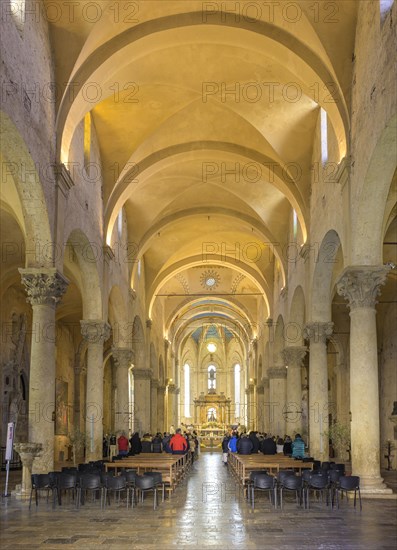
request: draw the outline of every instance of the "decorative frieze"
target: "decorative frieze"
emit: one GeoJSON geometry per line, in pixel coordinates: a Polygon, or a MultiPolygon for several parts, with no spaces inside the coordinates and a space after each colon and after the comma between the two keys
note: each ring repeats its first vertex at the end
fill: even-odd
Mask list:
{"type": "Polygon", "coordinates": [[[129,368],[133,362],[134,354],[133,350],[126,348],[118,348],[112,347],[112,354],[117,367],[124,368],[129,368]]]}
{"type": "Polygon", "coordinates": [[[111,329],[109,324],[101,320],[80,320],[81,332],[84,339],[89,343],[102,343],[106,341],[110,336],[111,329]]]}
{"type": "Polygon", "coordinates": [[[68,284],[67,279],[55,268],[42,269],[44,268],[27,268],[29,269],[18,268],[21,275],[22,283],[25,287],[28,296],[27,300],[32,306],[39,305],[49,305],[55,307],[66,291],[68,284]]]}
{"type": "Polygon", "coordinates": [[[304,329],[304,338],[311,341],[316,343],[321,342],[325,344],[326,340],[332,335],[334,322],[311,322],[306,325],[304,329]]]}
{"type": "Polygon", "coordinates": [[[287,377],[287,369],[284,367],[272,367],[267,370],[267,374],[269,379],[282,379],[287,377]]]}
{"type": "Polygon", "coordinates": [[[282,355],[286,366],[291,367],[301,367],[302,363],[308,349],[304,346],[293,346],[282,349],[282,355]]]}
{"type": "Polygon", "coordinates": [[[348,300],[348,307],[352,310],[359,308],[374,308],[377,302],[377,298],[380,293],[380,287],[386,283],[387,275],[390,270],[390,266],[378,266],[374,267],[368,266],[357,266],[345,269],[341,275],[337,283],[337,290],[339,294],[348,300]]]}

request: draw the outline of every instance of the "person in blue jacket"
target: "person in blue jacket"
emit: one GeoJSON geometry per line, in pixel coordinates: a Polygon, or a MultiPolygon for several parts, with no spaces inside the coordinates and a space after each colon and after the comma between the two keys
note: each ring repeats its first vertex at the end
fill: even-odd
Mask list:
{"type": "Polygon", "coordinates": [[[235,453],[237,452],[237,437],[235,433],[233,433],[229,441],[228,446],[229,451],[235,453]]]}
{"type": "Polygon", "coordinates": [[[305,445],[303,440],[302,439],[300,433],[296,434],[295,438],[292,444],[292,458],[303,458],[305,455],[305,445]]]}

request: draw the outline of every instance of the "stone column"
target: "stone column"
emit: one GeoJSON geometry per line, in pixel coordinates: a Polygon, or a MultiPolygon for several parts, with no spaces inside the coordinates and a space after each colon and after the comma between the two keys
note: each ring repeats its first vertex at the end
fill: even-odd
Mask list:
{"type": "Polygon", "coordinates": [[[27,301],[31,303],[33,312],[29,384],[29,412],[28,425],[29,441],[42,444],[42,453],[35,461],[33,467],[33,473],[47,473],[54,469],[55,388],[56,369],[55,330],[55,309],[57,304],[66,290],[68,282],[55,268],[32,268],[28,269],[19,269],[20,274],[28,296],[27,301]]]}
{"type": "Polygon", "coordinates": [[[166,387],[158,385],[157,390],[157,421],[158,429],[163,432],[168,430],[165,424],[165,391],[166,387]]]}
{"type": "Polygon", "coordinates": [[[262,414],[263,418],[262,425],[262,431],[266,432],[270,431],[270,397],[269,388],[270,386],[268,378],[262,378],[261,383],[263,387],[263,405],[262,414]]]}
{"type": "Polygon", "coordinates": [[[158,424],[158,399],[157,401],[158,395],[158,388],[159,384],[158,380],[152,378],[151,381],[151,434],[155,434],[162,428],[158,424]]]}
{"type": "Polygon", "coordinates": [[[167,431],[169,428],[172,424],[176,428],[178,427],[177,422],[177,400],[178,388],[173,384],[169,384],[168,387],[168,422],[167,431]]]}
{"type": "Polygon", "coordinates": [[[251,411],[250,406],[250,391],[248,386],[246,389],[245,387],[245,397],[244,418],[244,426],[245,424],[248,431],[251,421],[250,415],[251,411]]]}
{"type": "Polygon", "coordinates": [[[129,431],[130,410],[129,395],[129,372],[133,359],[133,351],[128,348],[117,348],[113,347],[112,350],[113,357],[116,367],[117,402],[115,404],[115,431],[119,433],[124,432],[128,437],[129,431]]]}
{"type": "Polygon", "coordinates": [[[286,402],[286,387],[287,369],[283,366],[281,367],[273,367],[268,369],[270,406],[270,423],[269,430],[272,435],[279,435],[282,437],[285,433],[285,420],[282,413],[286,402]]]}
{"type": "Polygon", "coordinates": [[[333,322],[312,322],[307,324],[304,330],[305,338],[310,341],[309,369],[309,438],[310,455],[318,460],[325,461],[329,460],[329,448],[328,437],[323,434],[328,428],[328,373],[326,339],[331,336],[333,328],[333,322]]]}
{"type": "Polygon", "coordinates": [[[257,421],[257,407],[256,400],[255,383],[250,383],[249,386],[249,396],[250,414],[249,430],[254,430],[256,429],[257,421]]]}
{"type": "Polygon", "coordinates": [[[257,413],[256,418],[257,416],[257,422],[256,429],[261,432],[264,430],[264,386],[261,384],[256,387],[256,396],[257,402],[256,407],[257,413]]]}
{"type": "Polygon", "coordinates": [[[134,366],[133,370],[134,380],[134,398],[135,422],[136,430],[140,431],[143,434],[149,432],[151,428],[150,423],[150,418],[151,410],[150,405],[151,391],[150,387],[151,375],[151,369],[138,369],[134,366]]]}
{"type": "Polygon", "coordinates": [[[287,368],[287,403],[284,411],[284,415],[286,422],[286,434],[291,436],[297,433],[302,433],[302,390],[301,369],[302,363],[308,349],[303,346],[292,346],[284,348],[283,353],[284,360],[287,368]]]}
{"type": "Polygon", "coordinates": [[[356,266],[345,269],[337,284],[338,293],[349,301],[351,325],[350,330],[350,391],[352,470],[353,474],[360,476],[362,493],[374,494],[391,493],[391,490],[386,488],[380,475],[380,442],[378,368],[376,318],[376,299],[380,291],[380,286],[385,284],[389,268],[385,266],[356,266]]]}
{"type": "Polygon", "coordinates": [[[103,443],[103,345],[110,335],[110,326],[105,322],[101,320],[80,320],[82,336],[87,342],[87,361],[86,402],[85,421],[86,431],[86,461],[98,460],[102,459],[103,443]]]}

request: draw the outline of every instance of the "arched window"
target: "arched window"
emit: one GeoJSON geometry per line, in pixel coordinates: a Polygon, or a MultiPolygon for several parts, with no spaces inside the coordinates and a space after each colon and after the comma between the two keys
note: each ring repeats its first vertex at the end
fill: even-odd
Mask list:
{"type": "Polygon", "coordinates": [[[239,418],[240,416],[240,380],[241,368],[239,364],[234,365],[234,375],[235,389],[234,393],[235,407],[235,418],[239,418]]]}
{"type": "Polygon", "coordinates": [[[129,399],[128,397],[129,403],[129,429],[130,433],[135,431],[134,420],[134,378],[132,368],[129,369],[128,378],[128,393],[129,399]]]}
{"type": "Polygon", "coordinates": [[[184,366],[184,415],[186,418],[190,418],[190,368],[189,364],[186,363],[184,366]]]}
{"type": "Polygon", "coordinates": [[[208,368],[208,390],[211,391],[211,390],[214,391],[216,390],[216,368],[214,365],[210,365],[208,368]]]}

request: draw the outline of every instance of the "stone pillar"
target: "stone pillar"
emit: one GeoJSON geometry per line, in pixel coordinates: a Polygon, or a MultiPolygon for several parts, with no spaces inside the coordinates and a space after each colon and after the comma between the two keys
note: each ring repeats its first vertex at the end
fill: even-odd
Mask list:
{"type": "Polygon", "coordinates": [[[86,461],[98,460],[102,459],[103,445],[103,345],[110,335],[110,326],[105,322],[101,320],[80,320],[82,336],[87,342],[87,366],[86,399],[85,424],[86,428],[86,461]]]}
{"type": "Polygon", "coordinates": [[[150,421],[151,407],[150,409],[151,388],[150,384],[151,378],[151,369],[138,369],[134,366],[133,370],[134,380],[134,398],[135,420],[135,429],[139,431],[143,434],[149,432],[151,428],[150,421]]]}
{"type": "Polygon", "coordinates": [[[118,348],[112,347],[112,353],[116,368],[117,401],[115,404],[115,431],[119,433],[124,431],[127,437],[129,433],[129,417],[130,413],[129,392],[129,372],[133,359],[133,351],[128,348],[118,348]]]}
{"type": "Polygon", "coordinates": [[[165,424],[165,391],[166,387],[158,385],[157,390],[157,423],[158,429],[163,432],[168,430],[165,424]]]}
{"type": "Polygon", "coordinates": [[[158,388],[159,384],[158,380],[152,378],[151,381],[151,433],[156,434],[162,428],[158,424],[158,388]]]}
{"type": "Polygon", "coordinates": [[[29,410],[28,425],[29,441],[42,444],[42,453],[34,462],[34,473],[47,473],[54,469],[55,388],[56,369],[55,330],[55,309],[57,304],[66,290],[68,282],[55,268],[31,268],[29,269],[19,269],[20,274],[28,296],[27,300],[32,306],[33,312],[29,383],[29,410]]]}
{"type": "Polygon", "coordinates": [[[178,388],[173,384],[168,384],[168,422],[167,431],[169,428],[172,424],[176,428],[178,427],[177,408],[177,402],[178,388]]]}
{"type": "Polygon", "coordinates": [[[283,353],[284,360],[287,368],[287,403],[284,411],[284,415],[286,422],[286,434],[291,436],[297,433],[302,433],[302,390],[301,369],[302,363],[308,349],[303,346],[292,346],[284,348],[283,353]]]}
{"type": "Polygon", "coordinates": [[[391,490],[386,488],[380,475],[380,442],[378,368],[376,318],[376,299],[380,291],[380,286],[385,284],[389,268],[385,266],[356,266],[345,269],[337,284],[338,293],[349,301],[351,325],[350,330],[350,391],[352,470],[353,474],[360,476],[362,493],[374,494],[391,493],[391,490]]]}
{"type": "Polygon", "coordinates": [[[310,456],[318,460],[325,461],[329,460],[329,445],[328,438],[324,433],[328,428],[328,373],[326,339],[331,336],[333,328],[333,322],[312,322],[307,324],[304,330],[305,338],[310,341],[309,369],[309,439],[310,456]]]}
{"type": "Polygon", "coordinates": [[[256,429],[261,432],[264,430],[264,386],[261,384],[256,387],[256,400],[257,402],[256,407],[257,413],[256,418],[257,416],[257,422],[256,429]]]}
{"type": "Polygon", "coordinates": [[[249,430],[254,430],[256,429],[257,421],[256,417],[257,415],[257,408],[256,399],[255,384],[250,382],[249,387],[249,399],[250,415],[249,430]]]}
{"type": "Polygon", "coordinates": [[[251,420],[250,415],[251,412],[250,407],[250,394],[249,387],[248,387],[246,388],[245,389],[245,397],[244,418],[244,424],[246,427],[248,431],[251,420]]]}
{"type": "Polygon", "coordinates": [[[262,425],[262,431],[266,432],[270,431],[270,397],[269,388],[270,386],[268,378],[262,378],[261,383],[263,387],[263,405],[262,414],[263,418],[262,425]]]}
{"type": "Polygon", "coordinates": [[[286,387],[287,369],[284,367],[273,367],[268,369],[270,406],[269,410],[270,414],[270,423],[269,430],[272,435],[279,435],[282,437],[285,433],[285,420],[283,415],[283,411],[286,401],[286,387]]]}

